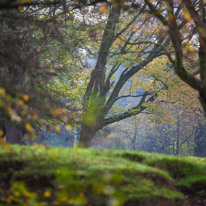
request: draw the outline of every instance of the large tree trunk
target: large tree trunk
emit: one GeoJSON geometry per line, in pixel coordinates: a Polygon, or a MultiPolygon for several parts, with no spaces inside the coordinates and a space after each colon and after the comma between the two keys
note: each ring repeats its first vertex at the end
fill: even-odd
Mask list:
{"type": "Polygon", "coordinates": [[[87,148],[91,146],[91,143],[93,138],[98,130],[98,129],[95,128],[95,127],[82,125],[80,136],[80,140],[78,146],[78,147],[83,148],[87,148]]]}
{"type": "Polygon", "coordinates": [[[105,80],[106,73],[105,72],[105,67],[107,63],[107,59],[110,52],[110,49],[116,38],[116,25],[118,24],[122,6],[124,5],[124,0],[118,1],[120,0],[114,0],[114,2],[111,6],[108,17],[106,26],[105,27],[100,47],[96,64],[94,69],[91,74],[91,77],[84,95],[83,102],[83,109],[85,114],[83,116],[80,138],[79,147],[90,147],[92,139],[98,130],[102,128],[100,125],[106,115],[104,106],[105,104],[107,94],[111,87],[111,76],[105,80]]]}
{"type": "Polygon", "coordinates": [[[23,132],[22,128],[21,128],[16,125],[12,123],[7,123],[5,124],[6,130],[6,142],[10,144],[24,144],[23,139],[23,132]]]}

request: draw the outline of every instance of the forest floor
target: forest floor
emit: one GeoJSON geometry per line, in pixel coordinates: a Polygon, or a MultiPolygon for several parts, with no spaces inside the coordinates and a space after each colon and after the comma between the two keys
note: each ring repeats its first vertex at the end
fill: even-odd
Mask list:
{"type": "Polygon", "coordinates": [[[0,206],[11,206],[68,206],[73,205],[78,206],[82,205],[99,206],[164,206],[206,206],[206,159],[194,157],[185,157],[169,156],[158,154],[131,151],[109,150],[77,149],[69,149],[58,147],[32,146],[12,146],[4,144],[0,146],[0,206]]]}

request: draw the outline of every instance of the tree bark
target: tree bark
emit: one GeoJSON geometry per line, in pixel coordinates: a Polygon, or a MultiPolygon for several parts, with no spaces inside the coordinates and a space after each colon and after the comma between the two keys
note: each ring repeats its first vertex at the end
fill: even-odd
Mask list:
{"type": "Polygon", "coordinates": [[[91,146],[91,144],[92,140],[96,133],[99,129],[96,128],[91,126],[90,127],[85,125],[82,125],[80,136],[80,140],[78,146],[80,148],[87,148],[91,146]]]}

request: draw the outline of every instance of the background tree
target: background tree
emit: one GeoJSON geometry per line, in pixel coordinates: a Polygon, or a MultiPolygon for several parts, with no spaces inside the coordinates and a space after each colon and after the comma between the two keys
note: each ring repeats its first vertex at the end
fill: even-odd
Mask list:
{"type": "MultiPolygon", "coordinates": [[[[117,138],[121,144],[119,144],[119,148],[123,148],[170,154],[179,155],[177,154],[186,155],[195,155],[199,151],[198,157],[199,156],[203,155],[205,151],[204,146],[204,132],[200,135],[200,124],[204,129],[204,116],[202,113],[201,107],[197,98],[198,93],[186,84],[176,75],[171,67],[167,68],[168,62],[167,58],[163,58],[159,59],[155,59],[144,69],[139,73],[144,79],[144,81],[140,78],[139,80],[133,79],[133,85],[142,83],[141,88],[152,88],[153,91],[158,92],[158,98],[156,98],[155,102],[149,103],[148,109],[141,114],[127,120],[124,120],[116,124],[111,124],[112,133],[105,137],[105,143],[98,142],[98,147],[104,147],[109,148],[108,144],[114,142],[117,138]],[[161,89],[164,84],[167,89],[163,90],[161,89]],[[147,84],[143,82],[147,80],[147,84]],[[160,68],[166,68],[161,70],[160,68]],[[198,139],[200,140],[198,144],[198,139]]],[[[100,137],[101,141],[103,142],[103,137],[100,137]]],[[[118,107],[119,112],[121,107],[118,107]]],[[[123,108],[126,105],[122,105],[123,108]]]]}
{"type": "Polygon", "coordinates": [[[76,33],[79,29],[71,15],[65,16],[64,13],[65,5],[52,2],[39,2],[31,1],[19,2],[13,1],[1,7],[0,13],[1,23],[1,43],[0,71],[1,75],[0,79],[1,93],[1,126],[2,130],[6,131],[7,142],[12,143],[23,143],[22,137],[24,127],[28,133],[33,133],[36,126],[47,127],[48,121],[59,122],[67,122],[73,120],[75,115],[74,97],[71,96],[71,92],[68,88],[72,89],[75,85],[75,79],[81,71],[76,69],[83,65],[79,59],[79,49],[84,39],[79,32],[77,37],[73,26],[76,25],[76,33]]]}
{"type": "Polygon", "coordinates": [[[150,0],[145,0],[150,9],[154,14],[166,28],[171,39],[174,50],[175,56],[167,55],[174,68],[176,73],[180,78],[194,89],[199,92],[199,98],[203,108],[206,112],[206,84],[205,86],[206,78],[206,71],[205,67],[206,63],[206,38],[205,34],[206,29],[205,20],[206,19],[205,12],[205,4],[203,0],[188,0],[176,1],[170,0],[164,1],[157,1],[156,7],[150,0]],[[195,77],[192,71],[188,70],[188,66],[185,62],[185,45],[187,45],[187,48],[191,50],[195,50],[199,60],[198,67],[198,73],[200,74],[200,78],[195,77]],[[178,26],[180,23],[176,17],[175,12],[176,8],[180,8],[182,17],[187,23],[184,32],[179,31],[178,26]]]}

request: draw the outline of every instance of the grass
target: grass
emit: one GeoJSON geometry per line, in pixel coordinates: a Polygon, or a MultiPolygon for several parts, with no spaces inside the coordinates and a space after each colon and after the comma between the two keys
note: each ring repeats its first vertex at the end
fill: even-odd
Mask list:
{"type": "Polygon", "coordinates": [[[202,158],[188,157],[180,157],[129,151],[115,151],[84,149],[72,149],[38,146],[16,146],[2,145],[0,149],[0,205],[41,206],[55,205],[59,206],[74,205],[95,205],[99,206],[104,205],[113,206],[132,205],[158,205],[162,206],[173,205],[185,205],[185,195],[194,196],[199,199],[206,197],[206,160],[202,158]]]}

